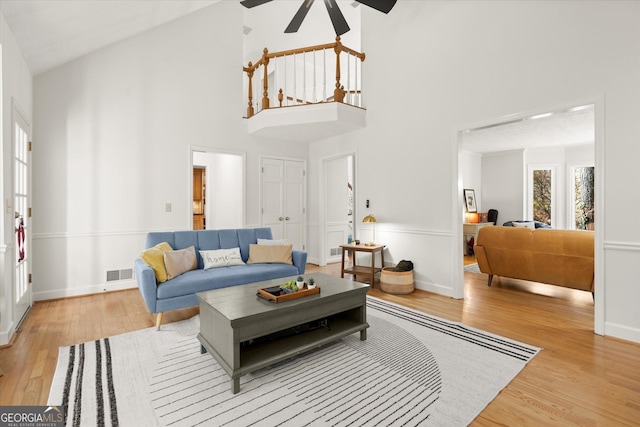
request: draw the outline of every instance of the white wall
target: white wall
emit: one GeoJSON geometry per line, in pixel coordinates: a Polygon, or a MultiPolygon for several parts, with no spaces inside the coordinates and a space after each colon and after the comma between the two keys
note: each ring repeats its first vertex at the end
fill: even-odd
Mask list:
{"type": "MultiPolygon", "coordinates": [[[[473,189],[475,193],[478,212],[486,212],[488,208],[484,208],[482,197],[482,154],[466,150],[462,150],[459,159],[462,177],[462,189],[473,189]]],[[[463,213],[466,211],[463,208],[463,213]]]]}
{"type": "Polygon", "coordinates": [[[152,230],[192,229],[190,146],[204,147],[246,153],[247,204],[247,225],[259,225],[259,154],[306,158],[308,147],[301,145],[259,141],[247,136],[242,115],[244,96],[242,92],[242,9],[236,2],[221,2],[181,19],[97,51],[36,77],[34,84],[35,123],[34,134],[40,147],[33,153],[34,172],[34,209],[39,213],[34,219],[34,298],[45,299],[136,286],[134,281],[106,283],[106,270],[129,268],[144,246],[145,233],[152,230]],[[165,203],[172,203],[172,212],[165,212],[165,203]]]}
{"type": "Polygon", "coordinates": [[[486,209],[498,209],[498,225],[506,221],[526,219],[524,209],[526,198],[525,173],[526,169],[523,157],[523,150],[510,151],[484,154],[482,160],[482,172],[483,204],[486,209]]]}
{"type": "Polygon", "coordinates": [[[13,104],[17,107],[26,120],[31,123],[33,115],[32,104],[32,77],[12,32],[0,10],[0,77],[0,148],[1,181],[0,189],[2,205],[3,221],[0,230],[0,346],[7,343],[15,327],[12,321],[14,313],[12,308],[13,291],[12,287],[14,282],[13,278],[16,257],[15,253],[14,232],[15,225],[13,203],[12,173],[13,169],[12,128],[13,104]]]}
{"type": "MultiPolygon", "coordinates": [[[[604,301],[604,330],[608,334],[640,341],[640,323],[636,301],[640,300],[640,229],[628,230],[628,213],[640,209],[640,189],[628,185],[637,180],[636,164],[640,154],[640,79],[640,3],[632,1],[550,2],[513,1],[398,2],[388,16],[363,8],[362,50],[368,55],[363,65],[363,85],[368,107],[366,129],[312,145],[311,160],[356,148],[358,161],[358,209],[365,214],[364,199],[371,199],[378,220],[378,240],[387,243],[390,259],[413,259],[417,287],[451,295],[460,278],[461,262],[457,240],[460,235],[457,169],[457,131],[468,128],[469,124],[484,123],[522,112],[543,112],[556,107],[598,101],[595,117],[603,117],[603,126],[597,123],[596,133],[602,136],[601,170],[604,187],[601,206],[604,225],[597,237],[597,262],[603,261],[605,268],[600,282],[607,288],[597,301],[604,301]]],[[[483,182],[483,209],[492,202],[483,182]]],[[[519,214],[506,211],[500,217],[519,214]]]]}

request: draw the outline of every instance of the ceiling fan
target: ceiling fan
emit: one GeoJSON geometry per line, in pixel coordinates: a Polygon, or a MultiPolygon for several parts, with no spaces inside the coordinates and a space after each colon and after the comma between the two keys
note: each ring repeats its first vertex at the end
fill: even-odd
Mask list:
{"type": "MultiPolygon", "coordinates": [[[[335,0],[324,0],[324,2],[333,25],[337,36],[339,36],[349,31],[350,29],[346,21],[335,0]]],[[[294,33],[298,31],[314,0],[303,0],[301,6],[285,30],[285,33],[294,33]]],[[[397,0],[356,0],[357,2],[368,6],[386,14],[393,8],[397,0]]],[[[273,0],[244,0],[239,3],[248,8],[252,8],[269,2],[273,0]]]]}

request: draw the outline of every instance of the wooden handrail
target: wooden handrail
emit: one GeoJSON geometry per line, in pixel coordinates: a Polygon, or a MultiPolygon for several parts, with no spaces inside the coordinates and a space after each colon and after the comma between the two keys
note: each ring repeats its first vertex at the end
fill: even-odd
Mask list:
{"type": "MultiPolygon", "coordinates": [[[[291,56],[332,49],[336,56],[336,64],[335,87],[332,98],[336,102],[344,102],[345,94],[361,94],[361,89],[349,90],[345,90],[341,83],[340,54],[343,52],[356,58],[363,62],[365,59],[365,54],[354,50],[343,45],[338,35],[336,42],[270,53],[267,48],[263,49],[262,57],[254,63],[249,62],[247,66],[243,66],[243,72],[246,73],[249,80],[248,89],[248,99],[247,118],[252,117],[256,113],[253,104],[253,85],[252,80],[256,70],[263,66],[263,94],[261,102],[262,110],[270,108],[270,102],[268,94],[268,67],[271,60],[275,58],[291,56]]],[[[314,104],[309,101],[283,94],[283,89],[279,89],[278,104],[281,108],[283,99],[291,100],[299,104],[314,104]]]]}

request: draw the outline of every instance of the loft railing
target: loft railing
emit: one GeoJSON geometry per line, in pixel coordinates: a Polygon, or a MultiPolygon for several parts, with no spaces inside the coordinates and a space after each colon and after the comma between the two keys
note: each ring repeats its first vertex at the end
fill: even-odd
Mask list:
{"type": "Polygon", "coordinates": [[[340,102],[363,108],[361,81],[361,65],[366,55],[342,45],[339,35],[333,43],[271,53],[265,48],[261,59],[254,64],[250,62],[243,69],[248,78],[248,96],[247,119],[263,110],[287,106],[306,105],[327,102],[340,102]],[[272,107],[269,95],[271,90],[272,99],[279,101],[277,107],[272,107]]]}

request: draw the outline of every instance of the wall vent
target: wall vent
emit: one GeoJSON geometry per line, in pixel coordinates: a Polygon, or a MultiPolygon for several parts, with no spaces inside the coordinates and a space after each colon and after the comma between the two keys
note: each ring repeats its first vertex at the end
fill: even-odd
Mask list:
{"type": "Polygon", "coordinates": [[[331,248],[330,251],[330,256],[337,256],[341,255],[342,250],[339,246],[338,248],[331,248]]]}
{"type": "Polygon", "coordinates": [[[127,269],[115,270],[111,270],[106,272],[106,280],[107,282],[123,280],[129,280],[133,278],[133,271],[132,267],[127,269]]]}

